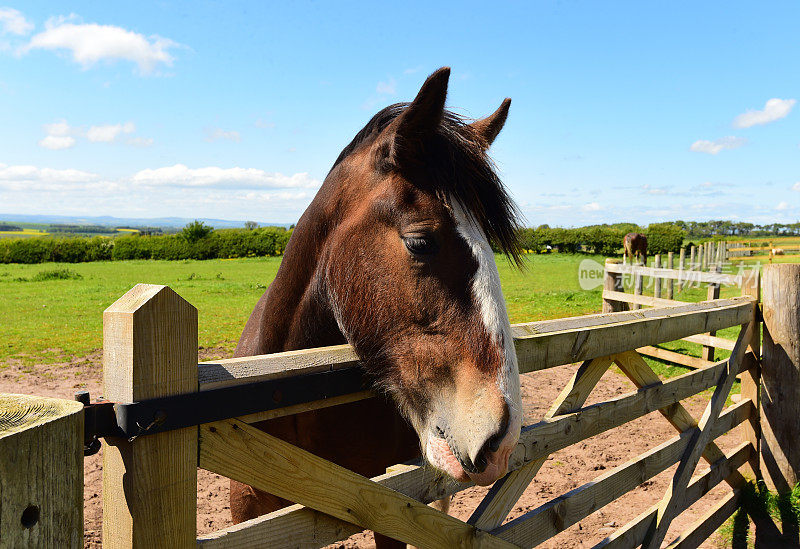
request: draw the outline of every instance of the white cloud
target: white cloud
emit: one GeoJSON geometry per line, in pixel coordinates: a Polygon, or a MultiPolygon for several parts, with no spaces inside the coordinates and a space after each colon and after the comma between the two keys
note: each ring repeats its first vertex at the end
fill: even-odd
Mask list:
{"type": "Polygon", "coordinates": [[[66,121],[62,119],[53,123],[43,125],[43,128],[48,135],[53,136],[65,136],[69,135],[73,130],[66,121]]]}
{"type": "MultiPolygon", "coordinates": [[[[80,127],[70,126],[68,122],[62,119],[49,124],[44,124],[43,128],[47,136],[39,141],[39,145],[45,148],[57,150],[73,147],[77,142],[77,138],[86,138],[89,142],[98,143],[115,143],[121,135],[132,134],[137,130],[133,122],[92,126],[87,130],[80,127]]],[[[125,143],[134,146],[144,147],[152,145],[154,139],[141,137],[130,137],[125,143]]]]}
{"type": "Polygon", "coordinates": [[[584,211],[598,211],[602,210],[602,208],[599,203],[595,202],[591,202],[584,205],[580,208],[584,211]]]}
{"type": "Polygon", "coordinates": [[[267,119],[263,118],[258,118],[254,123],[254,124],[257,128],[266,129],[270,129],[275,127],[275,123],[267,119]]]}
{"type": "Polygon", "coordinates": [[[192,169],[182,164],[178,164],[168,167],[141,170],[132,176],[131,180],[136,184],[158,187],[170,186],[183,187],[243,188],[250,189],[277,188],[317,188],[321,183],[311,177],[306,173],[299,173],[289,176],[278,173],[271,173],[260,169],[235,167],[231,168],[209,167],[192,169]]]}
{"type": "Polygon", "coordinates": [[[152,146],[154,142],[154,138],[132,137],[125,142],[129,145],[137,147],[147,147],[152,146]]]}
{"type": "Polygon", "coordinates": [[[775,208],[775,210],[780,211],[785,211],[790,209],[790,207],[789,203],[785,201],[781,201],[775,208]]]}
{"type": "Polygon", "coordinates": [[[763,110],[751,110],[739,115],[734,119],[733,126],[739,128],[747,128],[756,125],[763,125],[786,117],[792,109],[796,102],[796,99],[786,99],[772,98],[767,101],[763,110]]]}
{"type": "Polygon", "coordinates": [[[205,140],[208,142],[213,142],[219,140],[228,140],[238,142],[242,139],[239,132],[231,130],[224,130],[221,128],[216,127],[214,128],[205,128],[204,132],[206,135],[205,140]]]}
{"type": "Polygon", "coordinates": [[[42,168],[34,166],[11,166],[0,163],[0,202],[4,207],[19,213],[50,213],[90,215],[109,214],[117,216],[144,217],[170,216],[227,218],[285,222],[295,221],[312,198],[319,183],[307,174],[285,175],[268,173],[254,169],[212,167],[193,170],[180,166],[141,171],[131,177],[105,178],[99,174],[78,170],[42,168]],[[187,186],[193,189],[187,193],[187,186]]]}
{"type": "Polygon", "coordinates": [[[396,82],[394,78],[390,78],[387,82],[379,81],[376,87],[376,93],[384,95],[396,95],[396,82]]]}
{"type": "Polygon", "coordinates": [[[142,74],[152,73],[159,65],[171,66],[174,60],[169,50],[180,46],[175,41],[155,35],[149,37],[117,26],[107,25],[74,23],[68,18],[56,18],[47,22],[44,31],[33,36],[28,44],[20,50],[22,54],[37,49],[70,52],[73,60],[85,69],[89,68],[101,61],[113,62],[124,60],[135,63],[142,74]]]}
{"type": "Polygon", "coordinates": [[[64,136],[48,135],[39,141],[38,143],[41,147],[53,150],[61,150],[70,148],[74,146],[76,142],[75,138],[68,136],[64,136]]]}
{"type": "Polygon", "coordinates": [[[691,145],[690,150],[696,152],[700,152],[715,155],[721,151],[727,149],[735,149],[740,147],[747,143],[746,138],[731,136],[726,136],[713,141],[703,140],[698,140],[691,145]]]}
{"type": "Polygon", "coordinates": [[[800,181],[798,181],[792,186],[792,190],[795,191],[800,192],[800,181]]]}
{"type": "Polygon", "coordinates": [[[92,173],[73,169],[63,169],[41,168],[29,165],[21,165],[11,166],[0,163],[0,190],[50,190],[57,191],[95,183],[100,180],[100,176],[92,173]]]}
{"type": "Polygon", "coordinates": [[[110,143],[115,141],[120,134],[129,134],[135,132],[135,125],[131,122],[127,122],[124,124],[119,124],[95,126],[91,126],[87,132],[86,137],[91,142],[101,142],[110,143]]]}
{"type": "Polygon", "coordinates": [[[22,13],[10,7],[0,7],[0,34],[13,34],[22,36],[27,34],[34,29],[34,25],[26,20],[22,13]]]}
{"type": "Polygon", "coordinates": [[[666,188],[660,187],[653,187],[648,184],[646,184],[641,187],[649,194],[654,195],[663,195],[667,193],[666,188]]]}
{"type": "Polygon", "coordinates": [[[73,147],[77,143],[72,134],[76,133],[75,129],[70,126],[64,119],[52,123],[43,125],[43,129],[47,135],[37,143],[42,147],[53,150],[61,150],[73,147]]]}

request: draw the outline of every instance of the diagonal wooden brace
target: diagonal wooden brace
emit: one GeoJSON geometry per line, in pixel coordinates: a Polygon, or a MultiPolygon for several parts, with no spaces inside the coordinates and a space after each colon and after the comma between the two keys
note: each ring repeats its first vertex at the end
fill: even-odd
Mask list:
{"type": "MultiPolygon", "coordinates": [[[[484,530],[494,529],[501,524],[547,459],[547,456],[529,462],[496,482],[471,516],[468,523],[484,530]]],[[[612,363],[611,357],[601,357],[583,363],[546,414],[545,419],[576,411],[582,407],[592,390],[612,363]]]]}
{"type": "Polygon", "coordinates": [[[199,466],[281,497],[401,541],[423,547],[467,547],[512,548],[516,546],[346,469],[281,440],[235,419],[200,425],[199,450],[199,466]]]}
{"type": "Polygon", "coordinates": [[[684,493],[690,481],[699,460],[711,437],[712,427],[724,405],[741,367],[750,342],[755,323],[751,322],[742,327],[734,349],[728,361],[728,368],[722,375],[706,408],[684,457],[679,464],[672,481],[659,506],[654,530],[649,531],[642,546],[646,549],[658,549],[665,537],[672,520],[683,508],[684,493]]]}
{"type": "MultiPolygon", "coordinates": [[[[659,377],[636,351],[629,351],[614,356],[614,361],[631,381],[639,388],[662,383],[659,377]]],[[[696,427],[697,423],[695,419],[681,403],[677,402],[669,407],[658,410],[680,433],[696,427]]],[[[724,454],[714,441],[710,441],[704,450],[702,456],[708,464],[712,464],[723,458],[724,454]]],[[[725,480],[730,486],[735,488],[741,485],[744,479],[741,474],[736,471],[725,480]]]]}

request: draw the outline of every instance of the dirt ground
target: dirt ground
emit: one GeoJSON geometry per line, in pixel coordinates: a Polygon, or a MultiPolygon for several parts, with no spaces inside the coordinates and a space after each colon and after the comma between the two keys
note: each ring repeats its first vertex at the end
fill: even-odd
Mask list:
{"type": "MultiPolygon", "coordinates": [[[[674,430],[657,412],[552,454],[510,515],[515,518],[561,494],[590,481],[608,469],[618,466],[675,435],[674,430]]],[[[77,390],[90,390],[93,401],[101,395],[101,357],[99,353],[80,359],[57,364],[27,367],[16,361],[0,366],[0,392],[23,393],[68,398],[77,390]]],[[[590,547],[655,503],[663,495],[674,471],[673,467],[583,520],[540,546],[550,548],[577,548],[590,547]]],[[[230,525],[227,479],[201,469],[198,473],[198,533],[207,533],[230,525]]],[[[534,423],[541,418],[573,373],[576,366],[565,366],[523,376],[522,388],[527,424],[534,423]]],[[[98,454],[85,459],[85,548],[101,547],[101,519],[102,457],[98,454]]],[[[675,520],[666,541],[672,540],[726,493],[724,483],[675,520]]],[[[635,387],[622,374],[611,371],[605,375],[589,399],[589,404],[633,391],[635,387]]],[[[476,486],[453,496],[450,514],[466,520],[488,489],[476,486]]],[[[360,534],[332,547],[360,548],[373,546],[371,535],[360,534]]],[[[735,430],[716,441],[726,451],[740,443],[740,433],[735,430]]],[[[700,396],[683,402],[695,417],[699,417],[707,401],[700,396]]],[[[218,349],[200,349],[201,360],[221,356],[218,349]]],[[[702,547],[721,547],[722,540],[713,535],[702,547]]],[[[705,464],[701,463],[699,470],[706,470],[705,464]]]]}

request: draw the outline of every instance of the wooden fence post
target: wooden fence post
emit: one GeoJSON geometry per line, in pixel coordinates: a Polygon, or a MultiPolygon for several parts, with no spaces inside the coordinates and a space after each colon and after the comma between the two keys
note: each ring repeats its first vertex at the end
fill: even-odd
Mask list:
{"type": "MultiPolygon", "coordinates": [[[[139,437],[130,442],[126,439],[106,438],[104,443],[103,472],[103,547],[107,549],[126,548],[187,548],[196,546],[196,515],[198,443],[198,427],[184,429],[139,437]]],[[[198,391],[197,334],[197,310],[166,286],[138,284],[103,312],[104,368],[103,372],[104,396],[111,401],[127,402],[198,391]]]]}
{"type": "MultiPolygon", "coordinates": [[[[654,297],[661,298],[662,280],[657,276],[653,276],[654,292],[654,297]]],[[[654,268],[658,269],[661,268],[661,254],[656,254],[654,258],[654,268]]]]}
{"type": "Polygon", "coordinates": [[[762,412],[761,416],[762,438],[762,470],[768,485],[782,493],[787,493],[800,479],[800,264],[777,264],[763,266],[763,305],[764,327],[762,373],[762,412]]]}
{"type": "MultiPolygon", "coordinates": [[[[612,273],[605,269],[604,276],[604,284],[603,289],[611,291],[624,292],[622,273],[612,273]]],[[[622,311],[627,309],[625,304],[620,302],[603,299],[602,306],[602,312],[604,313],[622,311]]],[[[620,264],[621,260],[614,258],[607,258],[605,264],[620,264]]]]}
{"type": "MultiPolygon", "coordinates": [[[[667,289],[667,299],[674,299],[674,281],[671,277],[666,281],[667,289]]],[[[674,252],[668,252],[667,269],[674,270],[674,252]]]]}
{"type": "MultiPolygon", "coordinates": [[[[720,284],[716,283],[708,283],[707,300],[719,299],[720,295],[720,284]]],[[[715,349],[713,346],[703,345],[702,358],[708,361],[714,361],[715,349]]],[[[721,273],[721,265],[716,265],[713,269],[714,272],[721,273]]],[[[717,332],[709,332],[708,335],[715,336],[717,332]]]]}
{"type": "Polygon", "coordinates": [[[0,394],[0,546],[9,548],[28,547],[83,549],[83,405],[76,401],[12,394],[0,394]]]}
{"type": "MultiPolygon", "coordinates": [[[[740,389],[741,398],[752,400],[756,409],[750,419],[742,424],[742,440],[751,443],[755,451],[749,462],[750,468],[754,478],[761,478],[760,469],[760,439],[761,435],[760,422],[760,399],[761,365],[759,360],[749,360],[750,368],[741,372],[740,377],[741,384],[740,389]]],[[[756,303],[753,321],[755,322],[750,345],[757,359],[761,358],[761,327],[759,318],[760,288],[760,274],[757,266],[750,271],[745,271],[742,280],[741,290],[743,296],[749,296],[755,299],[756,303]]]]}
{"type": "MultiPolygon", "coordinates": [[[[643,275],[638,273],[634,274],[634,295],[642,295],[643,291],[643,275]]],[[[637,304],[630,305],[632,310],[637,310],[641,309],[641,305],[637,304]]],[[[634,265],[643,265],[643,260],[638,260],[634,265]]]]}
{"type": "Polygon", "coordinates": [[[706,270],[707,260],[707,255],[708,243],[700,244],[698,262],[699,270],[704,271],[706,270]]]}

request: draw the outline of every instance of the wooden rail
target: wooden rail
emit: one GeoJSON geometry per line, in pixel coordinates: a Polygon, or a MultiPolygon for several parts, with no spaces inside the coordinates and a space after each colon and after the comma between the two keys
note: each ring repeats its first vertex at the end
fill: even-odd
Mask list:
{"type": "MultiPolygon", "coordinates": [[[[573,361],[575,356],[586,356],[587,367],[579,371],[560,398],[561,402],[572,402],[569,408],[554,407],[557,413],[539,423],[524,428],[518,445],[510,460],[510,469],[518,472],[544,460],[551,453],[658,409],[673,409],[680,400],[713,386],[728,366],[726,360],[674,379],[644,386],[639,391],[587,407],[581,407],[581,403],[610,363],[614,361],[614,356],[598,357],[593,355],[607,350],[624,352],[630,347],[623,337],[640,332],[642,338],[668,338],[693,331],[703,331],[710,327],[744,323],[753,316],[753,302],[745,297],[698,304],[684,304],[668,309],[599,315],[515,325],[514,332],[521,371],[533,371],[573,361]],[[604,345],[593,342],[592,334],[597,330],[605,331],[604,345]],[[660,323],[664,335],[649,334],[649,328],[660,323]],[[693,322],[693,317],[703,317],[702,323],[693,322]],[[562,354],[555,353],[558,348],[570,350],[562,354]],[[547,354],[541,354],[538,349],[551,349],[547,354]],[[607,343],[615,339],[621,340],[619,344],[607,343]]],[[[240,525],[200,538],[199,543],[205,547],[239,546],[249,539],[285,539],[290,531],[293,540],[318,545],[334,542],[360,529],[328,517],[321,521],[319,512],[300,506],[251,521],[247,527],[240,525]]],[[[426,503],[467,488],[470,484],[458,484],[432,477],[430,470],[420,466],[406,466],[374,480],[416,500],[426,503]]],[[[286,360],[281,355],[271,355],[248,361],[248,377],[262,379],[266,372],[283,370],[269,361],[286,360]],[[265,368],[253,367],[262,360],[265,368]]],[[[752,401],[744,401],[735,406],[720,426],[723,432],[747,419],[752,408],[752,401]],[[733,422],[725,429],[728,418],[733,422]]],[[[288,358],[300,371],[320,367],[317,363],[308,366],[294,353],[288,358]]],[[[348,366],[351,356],[341,351],[340,361],[322,367],[348,366]]],[[[204,459],[203,440],[201,436],[201,466],[211,468],[215,466],[204,459]]],[[[506,504],[499,507],[499,521],[503,520],[510,506],[506,504]]],[[[476,526],[485,528],[492,523],[475,517],[476,526]]],[[[515,489],[507,498],[513,506],[519,495],[515,489]]],[[[226,362],[228,371],[237,371],[235,360],[226,362]]],[[[692,422],[685,419],[685,427],[692,422]]]]}
{"type": "MultiPolygon", "coordinates": [[[[649,344],[663,343],[691,335],[741,324],[753,316],[753,301],[746,297],[735,297],[714,302],[684,303],[673,307],[621,313],[588,315],[577,317],[512,325],[520,373],[525,373],[610,355],[649,344]]],[[[250,383],[268,379],[302,375],[333,369],[356,367],[358,363],[356,355],[349,345],[335,346],[199,363],[198,372],[199,390],[250,383]]],[[[289,408],[284,408],[239,418],[249,423],[372,397],[370,390],[335,399],[327,399],[289,408]]]]}
{"type": "MultiPolygon", "coordinates": [[[[748,349],[755,349],[756,303],[751,295],[696,303],[679,303],[665,298],[664,306],[513,325],[513,335],[521,374],[580,362],[581,366],[541,422],[524,426],[509,463],[511,473],[496,483],[466,523],[425,505],[471,486],[446,479],[421,463],[395,466],[381,476],[369,480],[249,426],[255,421],[371,397],[371,391],[205,424],[197,428],[141,437],[134,441],[109,441],[105,452],[113,461],[104,490],[109,534],[104,541],[107,548],[128,547],[132,538],[155,546],[188,547],[190,543],[208,548],[247,547],[260,545],[322,547],[366,528],[410,544],[426,547],[528,547],[542,542],[673,465],[679,464],[671,488],[657,507],[603,543],[625,547],[659,544],[675,515],[723,480],[736,490],[744,482],[738,468],[752,461],[758,445],[748,433],[740,446],[725,455],[712,441],[738,425],[752,426],[758,409],[758,394],[750,391],[736,404],[723,411],[724,402],[737,373],[757,381],[757,360],[748,349]],[[678,431],[676,436],[592,481],[505,524],[508,513],[550,454],[657,410],[678,431]],[[291,507],[197,538],[191,518],[197,485],[189,472],[199,466],[299,503],[291,507]],[[729,358],[715,362],[707,361],[694,371],[663,381],[655,374],[635,350],[686,337],[700,344],[720,343],[707,333],[735,326],[744,326],[729,358]],[[585,401],[596,384],[613,363],[635,384],[637,390],[586,406],[585,401]],[[714,386],[715,393],[703,417],[696,420],[681,404],[682,400],[714,386]],[[700,458],[711,464],[711,471],[692,480],[689,475],[700,458]],[[149,471],[146,452],[152,452],[159,471],[149,471]]],[[[139,286],[110,308],[106,316],[106,385],[121,394],[153,394],[207,389],[358,366],[358,358],[348,345],[193,364],[186,358],[196,341],[196,312],[169,289],[162,287],[139,286]],[[159,376],[164,367],[170,371],[169,388],[161,388],[159,376]],[[168,338],[159,335],[162,328],[172,335],[168,338]]],[[[710,522],[731,514],[737,500],[712,511],[710,522]]],[[[683,547],[707,535],[700,526],[680,540],[683,547]]]]}
{"type": "MultiPolygon", "coordinates": [[[[659,289],[662,277],[669,281],[678,279],[680,286],[692,281],[704,281],[708,283],[707,300],[712,301],[719,298],[721,284],[732,284],[741,288],[743,295],[750,296],[758,300],[759,275],[757,270],[741,271],[735,275],[721,274],[721,266],[726,257],[727,247],[721,243],[713,250],[713,243],[706,243],[700,253],[710,267],[710,273],[694,270],[698,266],[695,262],[690,263],[690,270],[686,271],[683,262],[679,270],[652,268],[622,264],[612,259],[607,259],[603,293],[603,311],[616,311],[629,309],[638,309],[642,306],[658,308],[675,306],[683,302],[672,299],[661,298],[659,289]],[[622,274],[636,276],[637,281],[643,274],[654,278],[654,296],[643,296],[639,290],[631,294],[624,292],[622,274]]],[[[729,351],[733,349],[733,342],[724,338],[716,337],[716,330],[679,338],[685,341],[702,345],[702,357],[691,356],[650,345],[641,346],[637,350],[644,355],[691,368],[702,367],[713,362],[716,349],[721,348],[729,351]]],[[[655,261],[657,268],[661,261],[655,261]]],[[[680,254],[685,258],[685,250],[680,254]]]]}

